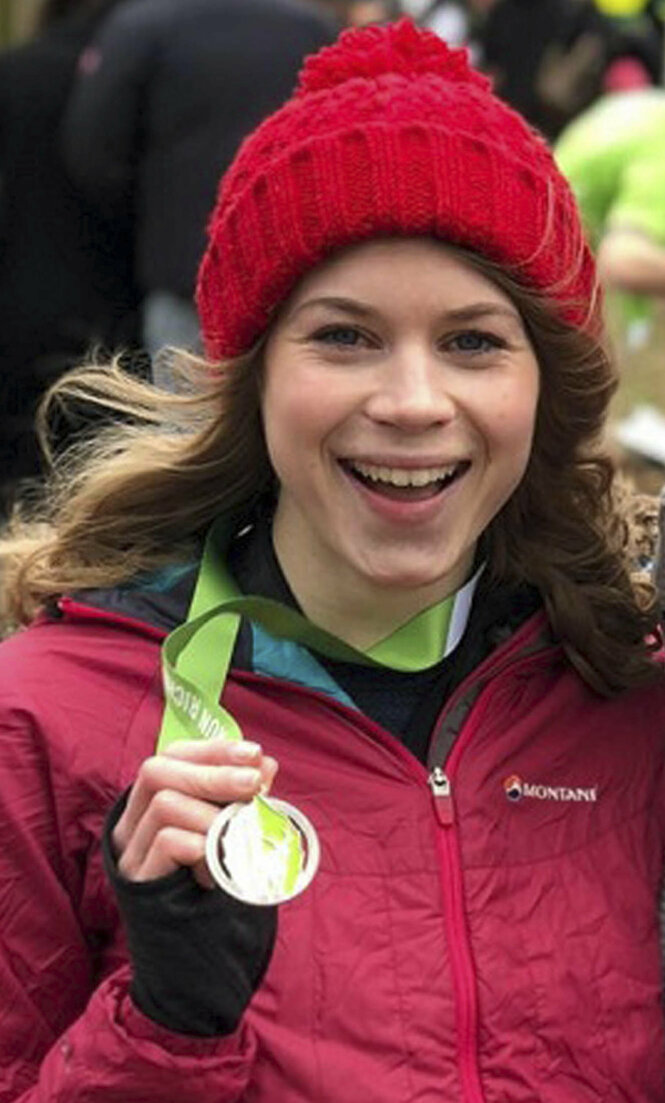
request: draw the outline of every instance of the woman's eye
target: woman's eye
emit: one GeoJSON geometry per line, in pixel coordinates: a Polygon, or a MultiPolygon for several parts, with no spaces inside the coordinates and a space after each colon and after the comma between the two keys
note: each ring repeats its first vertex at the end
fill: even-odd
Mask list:
{"type": "Polygon", "coordinates": [[[367,344],[367,340],[359,330],[351,326],[335,325],[337,326],[329,326],[319,330],[313,335],[313,339],[317,342],[335,347],[350,348],[355,348],[362,344],[367,344]]]}
{"type": "Polygon", "coordinates": [[[496,349],[505,347],[505,342],[500,338],[493,334],[477,331],[465,331],[454,336],[447,344],[455,350],[466,353],[485,353],[496,349]]]}

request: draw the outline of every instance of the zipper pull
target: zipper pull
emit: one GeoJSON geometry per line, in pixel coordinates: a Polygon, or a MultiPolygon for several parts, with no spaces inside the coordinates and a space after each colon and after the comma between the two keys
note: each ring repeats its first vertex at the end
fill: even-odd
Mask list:
{"type": "Polygon", "coordinates": [[[438,819],[441,825],[447,827],[454,823],[454,807],[450,780],[442,768],[437,766],[432,769],[428,779],[428,783],[433,793],[435,810],[438,819]]]}

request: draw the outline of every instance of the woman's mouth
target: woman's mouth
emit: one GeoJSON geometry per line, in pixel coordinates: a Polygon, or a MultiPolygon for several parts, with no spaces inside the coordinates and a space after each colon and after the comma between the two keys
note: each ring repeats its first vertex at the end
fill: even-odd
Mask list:
{"type": "Polygon", "coordinates": [[[403,501],[422,501],[435,497],[459,478],[468,470],[471,462],[466,460],[444,465],[418,468],[388,466],[369,463],[362,461],[340,460],[341,467],[355,480],[374,492],[386,498],[403,501]]]}

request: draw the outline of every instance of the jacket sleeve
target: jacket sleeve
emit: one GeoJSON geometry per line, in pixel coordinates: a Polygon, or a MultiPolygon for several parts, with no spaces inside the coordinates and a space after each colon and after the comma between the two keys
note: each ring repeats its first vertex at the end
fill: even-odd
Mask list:
{"type": "Polygon", "coordinates": [[[105,981],[94,993],[86,1010],[57,1040],[41,1062],[36,1084],[21,1094],[6,1094],[0,1089],[0,1100],[14,1103],[122,1103],[140,1099],[142,1103],[159,1103],[180,1098],[197,1103],[238,1103],[243,1099],[255,1053],[255,1040],[251,1031],[243,1024],[233,1036],[214,1042],[177,1035],[145,1018],[134,1006],[128,994],[129,969],[121,969],[105,981]]]}
{"type": "Polygon", "coordinates": [[[79,60],[78,72],[62,124],[62,145],[65,163],[72,180],[88,200],[100,206],[115,207],[128,204],[133,188],[136,165],[140,151],[142,120],[145,108],[145,89],[160,40],[138,5],[121,5],[103,22],[101,30],[83,52],[79,60]]]}
{"type": "MultiPolygon", "coordinates": [[[[170,1031],[145,1017],[132,1003],[129,991],[131,977],[127,966],[119,965],[120,954],[104,956],[100,933],[82,905],[91,865],[101,864],[99,834],[106,806],[95,810],[72,789],[66,752],[49,744],[35,720],[28,693],[16,687],[3,643],[0,672],[0,1103],[118,1103],[140,1098],[143,1103],[185,1098],[195,1103],[235,1103],[243,1098],[256,1050],[253,1033],[244,1020],[233,1034],[221,1039],[193,1038],[170,1031]],[[99,976],[113,969],[99,984],[99,976]]],[[[41,711],[67,708],[45,679],[33,691],[41,696],[41,711]]],[[[81,742],[81,717],[72,701],[72,730],[81,742]]],[[[76,756],[76,741],[72,738],[72,754],[76,756]]]]}

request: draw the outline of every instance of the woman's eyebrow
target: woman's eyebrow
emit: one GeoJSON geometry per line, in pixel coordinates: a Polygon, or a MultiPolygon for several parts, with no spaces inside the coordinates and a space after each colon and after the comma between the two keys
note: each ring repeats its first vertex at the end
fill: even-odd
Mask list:
{"type": "Polygon", "coordinates": [[[442,315],[446,320],[454,322],[467,322],[477,320],[484,317],[498,316],[522,323],[521,316],[516,308],[508,304],[490,301],[474,303],[464,307],[444,311],[442,315]]]}
{"type": "MultiPolygon", "coordinates": [[[[487,317],[502,317],[523,324],[518,310],[510,305],[492,301],[480,301],[461,307],[441,311],[440,318],[447,323],[459,324],[471,322],[487,317]]],[[[304,301],[294,308],[286,317],[292,320],[305,310],[318,307],[334,309],[359,318],[366,318],[380,314],[379,309],[357,299],[351,299],[341,296],[320,296],[304,301]]]]}
{"type": "Polygon", "coordinates": [[[293,319],[305,310],[318,307],[332,308],[359,317],[367,317],[377,313],[375,308],[356,299],[351,299],[339,296],[319,296],[302,302],[287,314],[287,318],[293,319]]]}

